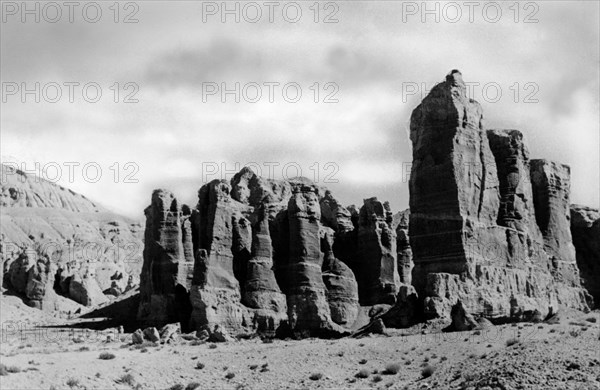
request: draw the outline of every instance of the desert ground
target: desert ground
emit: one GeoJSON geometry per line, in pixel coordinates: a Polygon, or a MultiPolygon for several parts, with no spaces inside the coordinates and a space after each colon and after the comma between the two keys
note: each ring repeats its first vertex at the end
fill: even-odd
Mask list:
{"type": "Polygon", "coordinates": [[[15,297],[2,297],[1,389],[253,389],[360,389],[365,388],[386,389],[600,389],[600,312],[583,313],[575,311],[561,311],[554,321],[497,325],[483,330],[447,333],[438,332],[441,325],[422,324],[410,329],[387,329],[386,334],[371,335],[362,338],[285,340],[263,340],[256,338],[220,343],[183,339],[169,343],[132,344],[131,334],[80,328],[80,320],[61,320],[26,307],[15,297]]]}

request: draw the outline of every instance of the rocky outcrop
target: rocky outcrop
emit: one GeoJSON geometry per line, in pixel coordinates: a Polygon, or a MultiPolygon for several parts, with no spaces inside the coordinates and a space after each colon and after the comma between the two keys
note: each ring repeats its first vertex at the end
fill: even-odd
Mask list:
{"type": "Polygon", "coordinates": [[[448,331],[467,331],[475,329],[479,327],[478,323],[471,314],[467,312],[464,306],[460,300],[456,304],[452,306],[450,315],[452,322],[448,327],[443,330],[448,331]]]}
{"type": "Polygon", "coordinates": [[[326,291],[321,272],[323,260],[320,249],[320,209],[317,191],[314,187],[302,186],[291,197],[288,204],[289,232],[289,285],[287,296],[289,326],[294,332],[315,335],[335,330],[326,296],[326,291]]]}
{"type": "Polygon", "coordinates": [[[108,302],[109,300],[104,294],[93,274],[89,270],[84,275],[76,274],[72,277],[69,283],[69,296],[77,302],[85,306],[96,306],[108,302]]]}
{"type": "Polygon", "coordinates": [[[539,159],[531,161],[531,181],[533,188],[536,221],[542,232],[545,252],[550,256],[554,275],[569,284],[575,286],[579,284],[579,274],[576,266],[575,251],[572,241],[570,226],[570,204],[569,200],[570,192],[570,168],[566,165],[546,160],[539,159]]]}
{"type": "MultiPolygon", "coordinates": [[[[452,71],[442,83],[438,84],[413,112],[411,119],[411,138],[413,145],[413,162],[410,183],[410,243],[414,258],[413,283],[423,301],[425,317],[449,316],[452,304],[460,299],[469,312],[491,318],[521,317],[537,309],[543,312],[560,304],[585,310],[584,292],[573,278],[571,270],[564,267],[553,267],[544,248],[554,248],[546,238],[546,228],[543,240],[535,223],[542,225],[537,203],[556,204],[549,209],[564,211],[563,202],[539,195],[542,191],[529,188],[528,154],[518,131],[485,131],[481,106],[466,95],[466,87],[459,71],[452,71]]],[[[531,173],[539,171],[537,164],[532,163],[531,173]]],[[[562,200],[569,193],[564,188],[560,194],[562,200]]]]}
{"type": "Polygon", "coordinates": [[[359,307],[359,302],[358,285],[354,274],[348,266],[339,260],[335,258],[333,251],[334,233],[333,229],[322,226],[321,233],[321,250],[323,253],[323,258],[322,275],[327,291],[326,295],[331,313],[332,320],[336,323],[343,326],[350,327],[355,321],[358,315],[359,307]]]}
{"type": "Polygon", "coordinates": [[[260,218],[255,225],[251,242],[251,257],[247,265],[243,303],[251,308],[270,310],[277,313],[287,313],[287,308],[286,297],[282,293],[277,283],[273,269],[273,250],[271,237],[269,231],[269,218],[267,209],[263,207],[259,210],[260,218]]]}
{"type": "Polygon", "coordinates": [[[410,210],[408,209],[394,215],[394,221],[393,223],[396,227],[396,241],[397,259],[400,283],[410,285],[412,284],[412,270],[414,266],[412,258],[412,250],[410,246],[409,231],[408,233],[410,210]]]}
{"type": "Polygon", "coordinates": [[[199,214],[197,230],[199,234],[197,241],[199,249],[196,254],[193,283],[190,296],[192,308],[191,326],[195,329],[208,328],[212,329],[216,323],[231,333],[238,332],[252,327],[252,318],[247,308],[242,305],[240,283],[234,273],[234,269],[241,269],[234,264],[234,255],[231,248],[239,252],[243,247],[247,251],[248,244],[239,245],[240,237],[236,238],[238,245],[234,246],[234,220],[238,221],[242,218],[241,212],[244,208],[243,204],[231,198],[231,187],[226,181],[216,180],[200,188],[198,207],[199,214]]]}
{"type": "MultiPolygon", "coordinates": [[[[140,224],[136,222],[110,212],[81,195],[35,176],[26,174],[9,166],[1,165],[3,181],[0,185],[0,230],[2,234],[4,266],[3,285],[21,296],[29,305],[40,306],[28,298],[23,287],[24,280],[19,258],[27,250],[32,260],[25,269],[29,270],[42,258],[50,261],[44,267],[53,275],[47,275],[53,282],[53,288],[43,289],[49,300],[57,303],[44,306],[65,314],[77,305],[74,301],[82,301],[71,294],[70,283],[72,279],[81,279],[87,274],[92,274],[96,281],[73,287],[73,291],[79,291],[89,285],[95,292],[82,291],[85,296],[89,293],[96,294],[98,284],[103,296],[95,300],[84,300],[89,303],[105,301],[138,285],[142,261],[143,244],[140,224]],[[53,298],[57,293],[60,299],[53,298]],[[18,285],[13,286],[11,279],[18,285]]],[[[44,301],[40,296],[39,288],[34,301],[44,301]]]]}
{"type": "MultiPolygon", "coordinates": [[[[152,195],[151,205],[145,210],[146,218],[145,244],[144,251],[144,263],[141,275],[140,290],[140,304],[138,312],[138,320],[144,323],[160,326],[173,322],[180,321],[187,326],[190,311],[188,293],[191,286],[191,275],[187,275],[191,267],[186,267],[183,227],[187,223],[187,231],[191,231],[188,220],[183,218],[181,206],[173,194],[165,190],[155,190],[152,195]]],[[[189,232],[186,237],[189,243],[189,232]]]]}
{"type": "Polygon", "coordinates": [[[355,272],[358,277],[358,282],[361,293],[361,305],[372,305],[380,303],[394,304],[400,282],[398,272],[398,266],[396,258],[396,233],[392,226],[392,214],[388,202],[382,203],[376,198],[364,199],[364,204],[359,213],[358,232],[358,251],[359,259],[355,272]]]}
{"type": "Polygon", "coordinates": [[[570,209],[571,225],[571,232],[576,252],[576,259],[583,285],[592,296],[596,307],[600,307],[600,212],[596,209],[579,205],[571,205],[570,209]]]}

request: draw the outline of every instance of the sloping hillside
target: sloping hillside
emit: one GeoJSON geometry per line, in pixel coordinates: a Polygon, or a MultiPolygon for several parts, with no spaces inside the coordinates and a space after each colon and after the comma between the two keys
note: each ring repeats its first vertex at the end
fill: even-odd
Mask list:
{"type": "Polygon", "coordinates": [[[2,244],[2,256],[3,286],[10,293],[21,296],[28,305],[47,311],[71,311],[74,306],[60,299],[60,295],[85,306],[94,306],[104,303],[137,285],[142,262],[143,234],[141,223],[113,213],[83,196],[63,187],[4,165],[1,165],[2,180],[0,190],[0,229],[2,244]]]}

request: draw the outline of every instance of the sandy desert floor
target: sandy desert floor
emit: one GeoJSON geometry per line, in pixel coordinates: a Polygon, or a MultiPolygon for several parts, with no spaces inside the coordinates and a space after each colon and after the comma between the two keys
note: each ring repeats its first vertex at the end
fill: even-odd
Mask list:
{"type": "Polygon", "coordinates": [[[2,309],[3,322],[0,358],[1,368],[0,389],[188,389],[336,389],[340,388],[445,389],[600,389],[600,312],[585,313],[563,312],[559,324],[525,323],[496,326],[488,330],[450,333],[430,333],[433,329],[406,336],[406,330],[388,330],[388,335],[373,335],[361,339],[321,340],[317,339],[265,341],[254,339],[225,343],[211,343],[181,340],[174,344],[132,346],[129,334],[116,335],[115,341],[106,342],[107,334],[53,326],[52,321],[33,309],[17,307],[3,298],[2,309]],[[15,330],[18,323],[27,328],[37,322],[46,324],[45,328],[22,332],[15,330]],[[99,358],[104,352],[108,360],[99,358]]]}

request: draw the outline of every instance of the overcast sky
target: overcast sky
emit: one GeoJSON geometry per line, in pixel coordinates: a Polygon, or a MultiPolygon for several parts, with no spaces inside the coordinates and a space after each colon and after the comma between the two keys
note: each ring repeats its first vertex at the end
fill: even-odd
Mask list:
{"type": "MultiPolygon", "coordinates": [[[[222,23],[221,2],[147,1],[121,5],[116,24],[113,2],[98,2],[103,14],[95,24],[95,6],[74,8],[72,24],[66,7],[57,23],[56,10],[40,6],[40,22],[35,24],[34,15],[22,14],[21,3],[2,4],[1,69],[3,96],[1,123],[1,160],[18,161],[33,169],[35,161],[48,168],[47,176],[117,212],[140,218],[154,188],[170,188],[182,201],[195,204],[202,181],[223,177],[238,164],[259,163],[266,177],[271,162],[275,178],[281,178],[284,165],[290,177],[298,166],[304,175],[330,188],[344,204],[362,204],[362,199],[373,196],[390,201],[394,211],[408,207],[408,185],[404,171],[412,159],[408,128],[409,117],[425,92],[454,68],[461,70],[465,82],[472,82],[471,95],[482,104],[487,127],[518,129],[525,134],[532,158],[549,158],[572,166],[572,202],[599,207],[599,2],[530,2],[511,9],[512,2],[502,3],[500,16],[495,7],[480,3],[472,11],[462,3],[438,2],[440,22],[434,20],[435,15],[422,15],[421,2],[364,1],[322,4],[317,15],[312,1],[288,5],[277,3],[270,22],[269,8],[258,1],[263,16],[256,24],[256,7],[240,5],[239,24],[232,13],[222,23]],[[83,84],[97,82],[103,94],[97,103],[86,102],[82,95],[83,84]],[[206,94],[215,86],[232,89],[240,82],[240,102],[236,104],[234,95],[206,94]],[[32,94],[22,96],[14,87],[34,89],[40,83],[40,104],[32,94]],[[72,184],[65,163],[76,162],[72,184]],[[68,95],[70,82],[75,83],[72,104],[68,95]],[[98,166],[103,171],[100,180],[93,182],[98,166]],[[56,83],[61,85],[62,97],[56,98],[56,83]],[[256,98],[256,85],[261,86],[262,97],[256,98]],[[302,96],[295,102],[297,86],[301,88],[302,96]],[[138,23],[122,23],[127,15],[138,23]],[[81,169],[88,162],[87,181],[81,169]],[[62,167],[60,180],[54,162],[62,167]],[[138,103],[122,102],[127,96],[138,103]],[[287,83],[285,100],[281,89],[287,83]],[[269,84],[274,92],[269,102],[269,84]],[[463,16],[458,20],[457,3],[463,16]]],[[[86,98],[93,101],[95,88],[88,88],[86,98]]]]}

